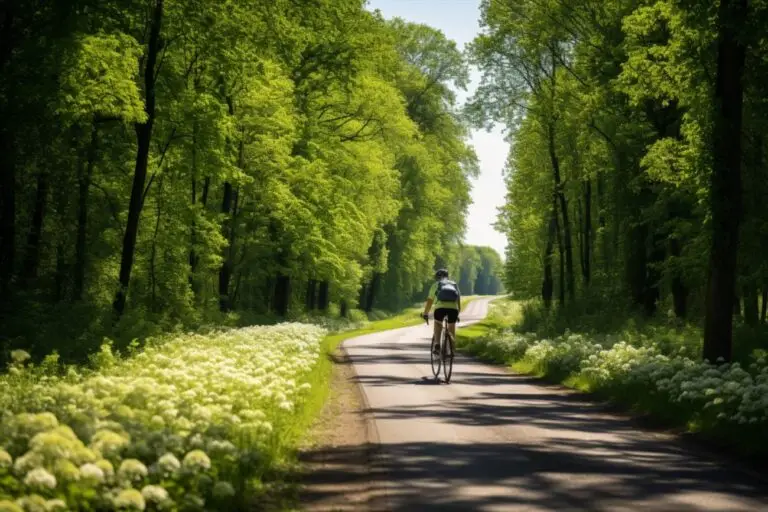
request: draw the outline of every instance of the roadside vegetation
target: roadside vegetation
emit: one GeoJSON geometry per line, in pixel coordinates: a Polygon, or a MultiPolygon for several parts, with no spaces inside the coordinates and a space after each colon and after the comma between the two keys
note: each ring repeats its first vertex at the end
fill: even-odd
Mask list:
{"type": "Polygon", "coordinates": [[[535,375],[594,395],[623,406],[633,413],[647,416],[659,424],[689,432],[757,461],[768,455],[768,442],[764,434],[768,425],[768,351],[758,348],[733,363],[713,364],[701,360],[702,331],[694,327],[671,324],[628,322],[621,330],[594,323],[591,329],[553,331],[552,322],[565,322],[564,318],[546,320],[539,303],[501,299],[492,303],[490,315],[485,321],[460,331],[458,338],[459,349],[485,360],[510,366],[516,372],[535,375]],[[530,329],[539,321],[539,332],[530,329]]]}

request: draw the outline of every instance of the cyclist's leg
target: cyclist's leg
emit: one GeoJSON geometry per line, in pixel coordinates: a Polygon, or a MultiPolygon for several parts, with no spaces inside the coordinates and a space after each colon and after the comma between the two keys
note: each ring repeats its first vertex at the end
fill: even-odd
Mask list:
{"type": "Polygon", "coordinates": [[[436,349],[439,353],[439,345],[440,337],[442,333],[443,321],[446,315],[446,309],[439,308],[434,311],[434,341],[437,345],[438,348],[436,349]]]}
{"type": "Polygon", "coordinates": [[[452,339],[455,340],[456,327],[456,323],[458,318],[458,314],[459,314],[458,310],[450,309],[451,310],[446,310],[447,312],[445,316],[447,317],[448,331],[450,334],[452,339]]]}

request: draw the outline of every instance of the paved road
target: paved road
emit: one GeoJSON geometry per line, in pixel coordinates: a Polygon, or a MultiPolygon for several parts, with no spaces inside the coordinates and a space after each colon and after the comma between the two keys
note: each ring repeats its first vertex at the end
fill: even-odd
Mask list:
{"type": "MultiPolygon", "coordinates": [[[[434,383],[429,364],[429,327],[421,326],[375,334],[348,341],[346,346],[375,423],[379,446],[374,458],[371,494],[374,510],[410,511],[449,510],[594,510],[747,511],[768,510],[768,492],[763,484],[737,470],[696,455],[669,438],[637,429],[629,422],[609,414],[575,394],[558,388],[539,385],[529,378],[511,375],[506,370],[459,357],[456,361],[451,385],[434,383]]],[[[461,319],[466,323],[483,318],[487,310],[487,300],[481,298],[468,306],[461,319]]]]}

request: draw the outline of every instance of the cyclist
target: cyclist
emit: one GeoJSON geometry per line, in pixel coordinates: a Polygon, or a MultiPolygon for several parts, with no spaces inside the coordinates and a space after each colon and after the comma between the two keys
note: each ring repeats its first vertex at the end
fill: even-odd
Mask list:
{"type": "MultiPolygon", "coordinates": [[[[461,309],[461,299],[458,285],[455,282],[448,280],[449,274],[446,269],[441,269],[436,272],[435,277],[436,282],[431,287],[424,308],[424,312],[421,316],[426,320],[433,305],[435,305],[434,318],[434,340],[440,340],[443,319],[447,317],[448,330],[454,340],[455,338],[456,323],[459,321],[459,313],[461,309]]],[[[439,344],[433,344],[433,351],[439,354],[439,344]]]]}

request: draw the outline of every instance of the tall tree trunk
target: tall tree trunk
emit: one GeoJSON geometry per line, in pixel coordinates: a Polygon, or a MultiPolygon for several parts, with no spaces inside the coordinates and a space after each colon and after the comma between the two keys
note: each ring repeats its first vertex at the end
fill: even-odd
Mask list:
{"type": "Polygon", "coordinates": [[[343,318],[347,318],[348,314],[348,304],[346,299],[342,299],[340,302],[340,316],[343,318]]]}
{"type": "Polygon", "coordinates": [[[314,279],[310,279],[307,284],[305,303],[306,311],[310,312],[314,310],[316,306],[317,290],[317,281],[314,279]]]}
{"type": "Polygon", "coordinates": [[[31,279],[36,277],[40,258],[40,245],[48,193],[48,175],[44,172],[38,173],[33,214],[27,240],[27,249],[24,262],[24,279],[31,279]]]}
{"type": "Polygon", "coordinates": [[[591,265],[593,244],[592,239],[592,186],[591,179],[587,179],[584,185],[584,201],[585,205],[584,220],[584,281],[585,285],[589,285],[591,278],[591,265]]]}
{"type": "Polygon", "coordinates": [[[577,240],[579,259],[579,264],[583,280],[586,273],[585,260],[585,251],[584,222],[583,207],[581,198],[577,198],[576,210],[577,216],[577,240]]]}
{"type": "Polygon", "coordinates": [[[277,315],[284,317],[287,315],[290,301],[290,277],[282,273],[278,273],[276,279],[274,297],[274,309],[277,315]]]}
{"type": "Polygon", "coordinates": [[[733,294],[732,313],[735,316],[741,316],[742,312],[741,307],[741,299],[737,293],[733,294]]]}
{"type": "MultiPolygon", "coordinates": [[[[671,286],[671,290],[673,298],[673,305],[675,316],[680,319],[687,317],[687,304],[688,290],[684,283],[682,273],[679,269],[679,263],[676,261],[672,271],[671,286]]],[[[669,240],[669,247],[670,255],[677,260],[681,255],[681,249],[679,240],[672,236],[669,240]]]]}
{"type": "Polygon", "coordinates": [[[759,319],[759,314],[758,295],[757,288],[754,283],[750,283],[743,286],[744,306],[744,319],[746,324],[752,326],[757,326],[759,319]]]}
{"type": "Polygon", "coordinates": [[[195,217],[197,214],[196,208],[197,196],[197,149],[196,145],[197,141],[198,125],[197,120],[195,120],[192,127],[191,154],[191,193],[192,219],[190,225],[189,275],[188,280],[191,289],[196,299],[199,294],[199,290],[197,285],[196,272],[199,259],[195,249],[197,242],[196,221],[195,217]]]}
{"type": "Polygon", "coordinates": [[[565,262],[563,243],[561,230],[559,224],[559,219],[556,196],[554,198],[553,213],[553,217],[555,225],[555,230],[559,256],[559,282],[558,293],[559,303],[562,308],[565,304],[565,279],[564,260],[565,262]]]}
{"type": "Polygon", "coordinates": [[[325,280],[320,283],[318,293],[318,301],[317,305],[319,310],[323,312],[327,312],[329,305],[329,281],[325,280]]]}
{"type": "Polygon", "coordinates": [[[542,285],[542,299],[546,308],[550,310],[553,296],[554,287],[552,265],[554,240],[557,227],[556,212],[556,208],[553,204],[553,208],[550,220],[544,258],[544,277],[542,285]]]}
{"type": "Polygon", "coordinates": [[[660,287],[661,275],[660,266],[664,260],[665,252],[662,244],[663,238],[655,233],[651,238],[651,245],[649,257],[645,274],[645,280],[643,296],[644,296],[643,303],[645,314],[650,317],[656,313],[658,301],[660,298],[660,287]]]}
{"type": "Polygon", "coordinates": [[[639,308],[644,306],[647,265],[647,246],[648,228],[647,224],[643,223],[631,227],[628,234],[628,248],[626,268],[627,278],[627,282],[629,286],[631,298],[634,305],[639,308]]]}
{"type": "Polygon", "coordinates": [[[712,226],[711,248],[707,292],[703,353],[704,358],[713,362],[721,358],[730,362],[732,355],[732,317],[729,305],[735,291],[739,228],[742,204],[741,176],[743,100],[743,76],[745,61],[745,47],[739,36],[744,32],[748,8],[748,0],[720,0],[719,10],[718,56],[715,95],[715,107],[712,151],[713,161],[710,190],[712,226]]]}
{"type": "Polygon", "coordinates": [[[760,322],[765,325],[768,314],[768,287],[764,286],[762,290],[762,298],[761,307],[760,322]]]}
{"type": "Polygon", "coordinates": [[[91,137],[84,170],[80,166],[78,178],[78,221],[75,252],[75,260],[73,284],[73,300],[78,301],[82,300],[84,290],[87,247],[88,199],[91,181],[94,168],[98,143],[98,129],[95,121],[91,127],[91,137]]]}
{"type": "MultiPolygon", "coordinates": [[[[232,253],[232,246],[226,248],[223,260],[219,272],[219,304],[221,312],[226,312],[230,310],[229,285],[233,268],[232,253]]],[[[232,237],[233,221],[231,213],[234,195],[234,191],[232,186],[229,182],[225,182],[221,211],[225,218],[223,227],[225,236],[229,241],[232,237]]]]}
{"type": "Polygon", "coordinates": [[[574,299],[575,295],[575,280],[573,263],[572,244],[572,237],[569,219],[566,199],[561,178],[559,159],[557,155],[556,149],[555,128],[554,121],[550,121],[548,128],[548,145],[550,158],[554,176],[555,190],[556,195],[559,201],[563,222],[563,228],[564,247],[563,247],[565,255],[566,275],[569,299],[574,299]]]}
{"type": "Polygon", "coordinates": [[[373,310],[375,302],[375,298],[381,279],[381,273],[374,273],[371,282],[367,288],[367,294],[365,302],[365,306],[364,310],[367,312],[371,312],[373,310]]]}
{"type": "Polygon", "coordinates": [[[368,285],[364,283],[360,288],[359,292],[358,301],[358,308],[365,311],[366,305],[367,293],[368,285]]]}
{"type": "Polygon", "coordinates": [[[156,90],[156,79],[155,75],[158,55],[160,50],[160,36],[164,5],[164,0],[155,0],[151,24],[146,63],[144,72],[146,122],[134,125],[137,136],[137,152],[132,190],[130,199],[127,224],[123,242],[119,280],[119,287],[113,304],[113,308],[118,318],[122,315],[125,307],[135,253],[141,209],[143,205],[143,196],[148,167],[148,160],[155,116],[156,90]]]}
{"type": "Polygon", "coordinates": [[[162,177],[158,181],[157,194],[158,198],[156,202],[156,220],[153,233],[150,254],[150,269],[149,273],[151,292],[151,307],[153,312],[159,312],[159,307],[157,301],[157,288],[156,267],[157,245],[157,239],[161,222],[162,206],[162,177]]]}

